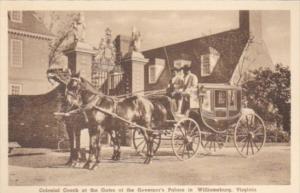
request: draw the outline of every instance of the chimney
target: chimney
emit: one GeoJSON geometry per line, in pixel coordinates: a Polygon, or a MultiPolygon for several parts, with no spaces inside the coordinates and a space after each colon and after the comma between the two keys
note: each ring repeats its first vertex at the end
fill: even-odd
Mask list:
{"type": "Polygon", "coordinates": [[[252,11],[245,10],[241,10],[240,12],[239,10],[239,26],[241,30],[244,30],[250,33],[250,36],[260,40],[262,39],[262,30],[261,15],[261,11],[252,10],[252,11]]]}
{"type": "Polygon", "coordinates": [[[240,10],[239,13],[239,28],[242,30],[249,31],[249,11],[247,10],[240,10]]]}

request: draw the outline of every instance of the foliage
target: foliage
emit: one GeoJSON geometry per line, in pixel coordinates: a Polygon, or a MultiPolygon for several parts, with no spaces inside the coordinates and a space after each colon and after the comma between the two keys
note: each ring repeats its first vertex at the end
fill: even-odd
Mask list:
{"type": "Polygon", "coordinates": [[[277,64],[275,70],[273,71],[269,69],[261,69],[250,72],[253,78],[243,84],[243,89],[245,98],[248,103],[248,107],[252,108],[267,122],[272,123],[276,123],[278,128],[282,125],[284,131],[290,132],[290,105],[291,100],[290,85],[290,72],[289,68],[284,66],[280,64],[277,64]]]}
{"type": "Polygon", "coordinates": [[[267,135],[266,133],[267,137],[266,142],[268,143],[277,142],[281,143],[285,143],[289,142],[289,136],[288,132],[285,131],[273,124],[268,124],[266,125],[267,131],[267,135]]]}
{"type": "Polygon", "coordinates": [[[50,43],[49,46],[50,51],[49,54],[49,67],[52,66],[60,66],[67,62],[65,62],[65,57],[62,52],[65,48],[66,49],[72,39],[72,26],[74,19],[78,16],[78,12],[68,12],[68,13],[56,11],[52,11],[50,12],[37,12],[37,17],[40,18],[45,25],[55,37],[50,43]]]}

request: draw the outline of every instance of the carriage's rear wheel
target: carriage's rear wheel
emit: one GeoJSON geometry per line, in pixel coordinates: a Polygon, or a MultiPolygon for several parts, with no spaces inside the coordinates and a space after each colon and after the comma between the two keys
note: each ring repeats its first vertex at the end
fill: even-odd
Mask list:
{"type": "Polygon", "coordinates": [[[226,133],[222,134],[207,132],[203,131],[201,134],[201,143],[202,147],[206,152],[207,153],[214,153],[222,149],[225,145],[228,140],[228,134],[226,133]]]}
{"type": "MultiPolygon", "coordinates": [[[[133,134],[133,144],[135,149],[137,153],[138,154],[144,156],[146,155],[147,148],[147,144],[146,143],[145,138],[141,130],[141,129],[136,128],[138,129],[134,129],[133,134]]],[[[161,134],[156,134],[155,136],[154,134],[153,148],[153,152],[156,153],[160,145],[161,141],[161,134]]]]}
{"type": "Polygon", "coordinates": [[[253,156],[259,152],[261,150],[265,143],[266,137],[266,129],[263,120],[256,114],[248,114],[246,115],[242,115],[240,119],[238,121],[235,127],[234,136],[234,142],[237,150],[241,156],[245,157],[249,157],[253,156]]]}
{"type": "Polygon", "coordinates": [[[196,121],[193,121],[195,120],[189,118],[185,118],[185,119],[180,120],[175,126],[173,130],[172,137],[172,147],[173,151],[178,159],[183,161],[185,160],[192,159],[197,153],[198,152],[201,141],[201,134],[200,128],[196,121]]]}

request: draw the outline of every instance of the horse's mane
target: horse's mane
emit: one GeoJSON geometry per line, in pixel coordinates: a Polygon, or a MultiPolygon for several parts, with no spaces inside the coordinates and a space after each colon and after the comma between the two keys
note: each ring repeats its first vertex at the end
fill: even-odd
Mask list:
{"type": "Polygon", "coordinates": [[[94,94],[101,95],[103,95],[103,93],[99,90],[94,87],[89,81],[81,77],[80,77],[82,84],[84,87],[84,89],[94,94]]]}

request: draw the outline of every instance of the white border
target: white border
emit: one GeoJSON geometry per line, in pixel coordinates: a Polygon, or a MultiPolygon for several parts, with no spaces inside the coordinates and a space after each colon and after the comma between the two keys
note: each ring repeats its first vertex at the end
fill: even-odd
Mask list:
{"type": "MultiPolygon", "coordinates": [[[[299,22],[300,17],[299,13],[300,5],[299,1],[265,1],[261,2],[257,1],[250,1],[246,2],[238,1],[203,1],[199,2],[195,1],[137,1],[115,1],[111,2],[105,1],[94,1],[90,2],[86,1],[60,1],[42,2],[26,1],[14,2],[16,1],[5,2],[1,1],[0,4],[0,26],[1,32],[0,36],[1,64],[7,64],[7,10],[82,10],[233,10],[244,9],[251,10],[255,9],[266,10],[291,10],[291,66],[292,78],[291,76],[292,86],[292,121],[291,126],[292,130],[291,151],[291,185],[277,186],[244,186],[247,187],[253,187],[257,188],[257,192],[270,193],[300,193],[299,184],[300,179],[299,174],[299,141],[300,111],[299,104],[300,93],[299,84],[300,80],[299,47],[299,22]]],[[[0,65],[1,79],[0,83],[1,95],[1,101],[0,105],[1,109],[0,120],[1,127],[0,131],[1,141],[0,139],[1,169],[1,188],[0,192],[8,193],[17,192],[38,192],[38,187],[23,186],[15,187],[12,186],[8,187],[8,179],[6,178],[8,174],[7,141],[7,111],[7,65],[0,65]]],[[[234,188],[237,186],[223,186],[230,188],[234,188]]],[[[175,188],[180,186],[171,186],[175,188]]],[[[212,187],[220,187],[218,186],[209,186],[212,187]]]]}

